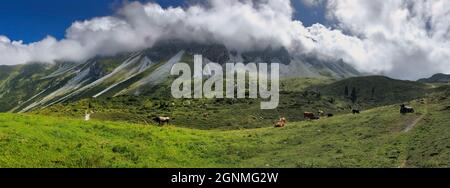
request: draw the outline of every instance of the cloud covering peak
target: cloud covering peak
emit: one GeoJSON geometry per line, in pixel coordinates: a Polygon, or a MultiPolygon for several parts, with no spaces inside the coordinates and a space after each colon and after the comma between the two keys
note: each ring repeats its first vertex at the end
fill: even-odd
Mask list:
{"type": "Polygon", "coordinates": [[[439,72],[450,73],[450,1],[446,0],[373,0],[369,1],[363,0],[303,0],[313,5],[325,4],[328,14],[327,16],[336,23],[336,29],[342,30],[353,36],[358,36],[352,45],[359,50],[344,50],[348,56],[347,61],[352,62],[358,69],[373,73],[382,73],[396,78],[413,79],[430,76],[432,74],[439,72]]]}
{"type": "Polygon", "coordinates": [[[26,44],[20,41],[12,41],[5,36],[0,36],[0,64],[16,64],[30,62],[53,62],[58,60],[73,61],[82,61],[97,55],[113,55],[120,52],[128,52],[150,47],[160,40],[177,39],[207,43],[220,43],[233,50],[243,51],[283,46],[292,54],[313,53],[323,57],[343,60],[351,64],[361,71],[373,73],[381,73],[398,78],[414,79],[438,72],[450,73],[450,3],[445,0],[393,0],[388,2],[380,0],[369,1],[357,0],[300,0],[311,6],[326,6],[327,17],[336,24],[331,28],[318,24],[308,27],[303,26],[302,22],[293,18],[294,9],[289,0],[208,0],[206,5],[193,5],[184,8],[178,7],[163,8],[154,2],[144,4],[137,2],[127,3],[112,16],[94,18],[89,20],[75,22],[67,29],[65,38],[59,41],[50,36],[38,42],[26,44]]]}
{"type": "Polygon", "coordinates": [[[299,23],[293,21],[291,16],[293,11],[289,1],[281,0],[262,0],[257,3],[250,0],[231,0],[227,1],[217,0],[209,0],[207,6],[199,5],[193,5],[187,8],[171,7],[164,9],[159,5],[154,3],[143,4],[138,2],[127,3],[113,16],[95,18],[88,20],[75,22],[66,30],[66,38],[58,41],[49,36],[41,41],[29,44],[24,44],[20,41],[11,41],[5,36],[0,36],[0,56],[4,57],[0,60],[0,64],[15,64],[36,61],[50,62],[57,60],[64,60],[79,61],[97,55],[112,55],[119,52],[130,51],[150,47],[159,40],[170,39],[180,39],[200,42],[221,43],[232,49],[239,50],[246,50],[270,46],[290,46],[295,28],[299,23]]]}

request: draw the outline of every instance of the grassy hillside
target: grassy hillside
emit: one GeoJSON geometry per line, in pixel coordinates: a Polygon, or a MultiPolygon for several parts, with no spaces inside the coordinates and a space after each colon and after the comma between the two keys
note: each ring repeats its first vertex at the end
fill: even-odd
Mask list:
{"type": "Polygon", "coordinates": [[[87,99],[74,102],[59,104],[43,109],[36,110],[32,113],[43,115],[75,117],[82,118],[89,105],[95,112],[93,118],[99,120],[115,120],[146,124],[151,123],[154,116],[171,116],[174,124],[181,127],[204,129],[236,129],[261,128],[271,124],[280,117],[285,117],[293,121],[304,121],[303,113],[307,111],[316,113],[319,109],[336,115],[349,113],[354,105],[364,111],[375,107],[406,102],[417,98],[424,97],[429,90],[427,85],[414,82],[395,80],[384,77],[375,77],[354,78],[338,81],[326,79],[304,78],[282,79],[280,89],[280,103],[278,108],[274,110],[260,110],[260,100],[246,99],[233,100],[229,99],[185,99],[179,100],[170,98],[170,89],[171,79],[169,79],[159,87],[152,89],[147,96],[134,96],[102,97],[95,99],[87,99]],[[343,94],[345,86],[351,91],[354,86],[358,98],[355,104],[343,94]],[[372,95],[372,88],[375,88],[372,95]]]}
{"type": "Polygon", "coordinates": [[[48,74],[52,71],[47,64],[42,64],[34,63],[32,64],[21,65],[13,66],[4,66],[0,67],[2,76],[0,76],[0,112],[2,112],[10,110],[21,103],[32,97],[38,93],[45,90],[49,85],[53,84],[53,80],[41,80],[42,77],[48,74]]]}
{"type": "Polygon", "coordinates": [[[429,100],[427,103],[427,114],[424,118],[424,120],[419,122],[416,129],[412,130],[413,135],[410,140],[408,145],[409,147],[408,158],[406,162],[406,166],[417,167],[430,167],[443,166],[450,167],[450,99],[449,101],[450,94],[450,86],[446,85],[436,89],[437,92],[431,95],[429,100]]]}
{"type": "Polygon", "coordinates": [[[0,66],[0,112],[5,112],[12,111],[16,112],[29,105],[34,102],[40,101],[44,97],[61,88],[70,80],[75,77],[77,72],[91,67],[87,80],[96,80],[112,71],[124,59],[124,55],[119,55],[110,58],[106,57],[99,57],[84,63],[77,64],[70,62],[60,62],[52,64],[44,63],[32,63],[20,65],[8,66],[6,65],[0,66]]]}
{"type": "Polygon", "coordinates": [[[12,66],[4,65],[0,65],[0,83],[2,83],[5,79],[9,77],[9,75],[13,73],[15,69],[17,69],[18,66],[12,66]]]}
{"type": "Polygon", "coordinates": [[[36,115],[0,114],[0,167],[446,167],[450,167],[449,142],[450,134],[448,112],[449,101],[445,99],[448,95],[445,91],[424,101],[418,100],[411,103],[417,110],[416,114],[403,115],[399,114],[397,104],[368,110],[359,115],[342,115],[317,121],[289,122],[286,128],[274,128],[269,124],[261,125],[265,128],[239,130],[205,130],[178,128],[171,126],[163,127],[116,122],[98,121],[85,122],[79,119],[49,117],[36,115]],[[416,119],[419,123],[408,132],[402,132],[416,119]]]}
{"type": "Polygon", "coordinates": [[[348,103],[352,103],[352,92],[355,91],[356,99],[352,105],[364,109],[373,107],[405,102],[415,99],[423,97],[428,93],[429,86],[425,84],[417,82],[409,81],[397,80],[382,76],[369,76],[365,77],[355,77],[339,81],[320,87],[319,90],[325,95],[329,95],[348,102],[348,103]],[[349,92],[346,92],[346,87],[349,92]]]}
{"type": "Polygon", "coordinates": [[[94,111],[93,118],[99,120],[117,120],[144,124],[152,122],[152,118],[156,116],[169,116],[173,119],[173,123],[178,126],[191,128],[204,129],[233,129],[260,128],[271,124],[282,116],[288,118],[293,121],[299,121],[303,120],[303,112],[310,111],[316,112],[319,108],[331,113],[348,113],[348,110],[338,107],[336,101],[330,101],[330,97],[322,97],[315,92],[305,90],[313,85],[329,83],[329,80],[306,78],[301,79],[291,79],[282,81],[280,101],[279,108],[272,110],[260,110],[260,100],[252,99],[170,99],[170,79],[162,86],[152,90],[152,95],[146,96],[132,96],[102,97],[95,99],[89,99],[73,102],[55,105],[44,109],[37,110],[31,113],[43,115],[60,116],[65,116],[79,118],[83,117],[86,109],[91,106],[94,111]]]}

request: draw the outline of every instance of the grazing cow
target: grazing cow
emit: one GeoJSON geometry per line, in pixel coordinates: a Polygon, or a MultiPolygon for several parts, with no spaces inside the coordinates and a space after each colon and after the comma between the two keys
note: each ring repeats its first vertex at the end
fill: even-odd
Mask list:
{"type": "Polygon", "coordinates": [[[314,113],[308,112],[304,112],[304,118],[307,119],[312,120],[316,120],[320,119],[320,116],[316,116],[314,113]]]}
{"type": "Polygon", "coordinates": [[[310,112],[304,112],[304,119],[313,119],[311,118],[315,117],[314,113],[310,112]]]}
{"type": "Polygon", "coordinates": [[[400,108],[400,113],[404,114],[409,113],[414,113],[414,109],[411,107],[407,106],[404,104],[400,105],[401,109],[400,108]]]}
{"type": "Polygon", "coordinates": [[[329,113],[328,112],[327,117],[333,117],[335,115],[331,113],[329,113]]]}
{"type": "Polygon", "coordinates": [[[169,124],[170,122],[170,117],[156,117],[152,119],[160,125],[169,124]]]}
{"type": "Polygon", "coordinates": [[[360,114],[360,110],[354,109],[352,111],[353,114],[360,114]]]}
{"type": "Polygon", "coordinates": [[[280,128],[285,126],[287,121],[286,118],[282,117],[284,118],[280,118],[279,120],[275,125],[275,127],[280,128]]]}

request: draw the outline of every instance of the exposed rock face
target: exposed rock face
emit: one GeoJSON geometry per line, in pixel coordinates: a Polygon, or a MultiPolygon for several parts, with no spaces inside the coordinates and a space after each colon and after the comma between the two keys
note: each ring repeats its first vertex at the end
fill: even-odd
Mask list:
{"type": "Polygon", "coordinates": [[[24,112],[39,108],[44,108],[51,105],[63,102],[72,101],[93,97],[111,97],[121,95],[151,95],[155,88],[167,87],[167,82],[170,77],[169,73],[172,66],[178,62],[192,63],[194,55],[199,54],[203,56],[205,65],[209,62],[213,62],[221,64],[230,63],[280,63],[280,77],[318,77],[345,78],[361,75],[356,70],[341,60],[325,60],[309,55],[291,55],[285,48],[268,48],[264,50],[245,52],[239,52],[228,50],[224,45],[216,44],[203,44],[178,41],[164,41],[157,44],[152,48],[136,52],[119,54],[111,57],[96,57],[81,63],[71,62],[60,62],[52,64],[47,63],[36,63],[12,66],[0,66],[0,111],[24,112]]]}

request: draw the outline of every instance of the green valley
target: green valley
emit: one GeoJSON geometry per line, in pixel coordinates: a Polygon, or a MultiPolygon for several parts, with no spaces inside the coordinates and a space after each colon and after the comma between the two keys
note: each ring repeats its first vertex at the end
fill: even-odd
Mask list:
{"type": "Polygon", "coordinates": [[[396,167],[450,167],[450,130],[448,113],[450,109],[449,86],[441,86],[424,98],[419,98],[409,103],[418,110],[413,114],[400,115],[398,103],[369,109],[358,115],[343,113],[336,116],[315,121],[289,121],[285,128],[274,128],[270,122],[261,121],[260,128],[235,129],[231,130],[213,129],[203,130],[196,128],[184,128],[174,125],[160,127],[150,122],[146,125],[115,121],[94,120],[87,122],[75,117],[57,117],[27,114],[0,114],[0,167],[396,167]]]}
{"type": "MultiPolygon", "coordinates": [[[[261,51],[238,53],[222,45],[193,43],[178,41],[166,41],[140,51],[118,54],[114,56],[99,56],[81,62],[32,63],[0,67],[0,167],[232,167],[450,167],[450,126],[448,113],[450,109],[449,86],[444,77],[440,76],[419,81],[398,80],[382,76],[369,76],[359,72],[341,59],[329,60],[305,54],[300,56],[291,54],[284,48],[268,48],[261,51]],[[170,75],[171,68],[179,62],[193,66],[193,56],[202,53],[204,62],[217,62],[224,67],[224,63],[263,61],[280,63],[280,102],[278,108],[271,110],[260,110],[261,99],[173,99],[171,95],[171,83],[177,77],[170,75]],[[414,113],[400,114],[401,103],[414,108],[414,113]],[[165,117],[170,119],[170,125],[157,125],[154,118],[165,117]],[[283,117],[288,121],[284,128],[274,128],[275,123],[283,117]],[[311,114],[319,120],[311,120],[304,114],[311,114]]],[[[212,75],[203,73],[205,77],[212,75]]]]}

